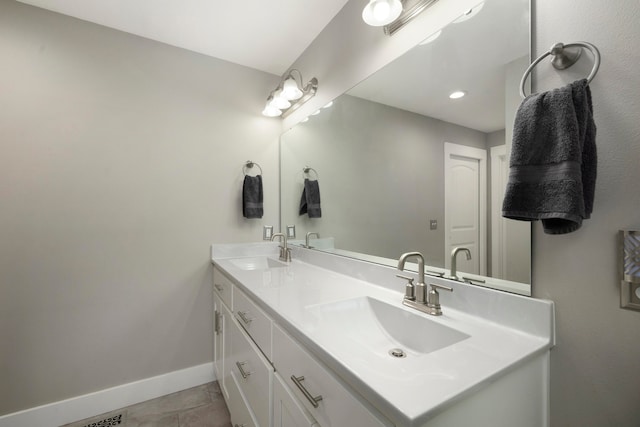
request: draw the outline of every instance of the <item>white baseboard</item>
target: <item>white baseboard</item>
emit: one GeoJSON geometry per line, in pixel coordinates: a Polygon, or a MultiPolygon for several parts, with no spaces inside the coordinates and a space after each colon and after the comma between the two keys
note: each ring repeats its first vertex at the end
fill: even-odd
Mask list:
{"type": "Polygon", "coordinates": [[[0,416],[0,427],[54,427],[113,411],[131,405],[210,382],[215,380],[214,368],[212,362],[117,386],[96,392],[9,414],[0,416]]]}

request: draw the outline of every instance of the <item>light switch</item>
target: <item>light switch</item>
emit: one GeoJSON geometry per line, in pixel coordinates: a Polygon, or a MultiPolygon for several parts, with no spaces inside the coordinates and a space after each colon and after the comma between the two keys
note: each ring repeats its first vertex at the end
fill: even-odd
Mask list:
{"type": "Polygon", "coordinates": [[[263,229],[263,240],[270,240],[273,234],[273,226],[264,226],[263,229]]]}

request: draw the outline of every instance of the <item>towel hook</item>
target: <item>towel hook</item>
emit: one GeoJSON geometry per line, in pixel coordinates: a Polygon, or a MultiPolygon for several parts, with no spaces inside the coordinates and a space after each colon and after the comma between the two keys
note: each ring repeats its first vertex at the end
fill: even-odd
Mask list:
{"type": "Polygon", "coordinates": [[[315,169],[308,166],[305,166],[303,169],[303,173],[309,175],[312,170],[315,174],[317,180],[319,177],[318,173],[315,169]]]}
{"type": "Polygon", "coordinates": [[[252,169],[255,166],[257,166],[260,171],[259,175],[261,175],[264,173],[263,172],[260,165],[257,163],[250,160],[246,161],[242,168],[243,172],[243,173],[246,177],[248,169],[252,169]]]}
{"type": "Polygon", "coordinates": [[[600,64],[600,54],[598,50],[593,44],[586,42],[576,42],[568,44],[557,43],[552,46],[550,50],[541,55],[534,61],[530,65],[525,72],[520,83],[520,95],[524,98],[526,97],[525,90],[526,79],[537,64],[545,58],[550,55],[554,57],[551,62],[554,68],[561,70],[571,67],[580,57],[584,48],[590,50],[594,59],[593,69],[587,78],[587,83],[591,82],[598,71],[600,64]]]}

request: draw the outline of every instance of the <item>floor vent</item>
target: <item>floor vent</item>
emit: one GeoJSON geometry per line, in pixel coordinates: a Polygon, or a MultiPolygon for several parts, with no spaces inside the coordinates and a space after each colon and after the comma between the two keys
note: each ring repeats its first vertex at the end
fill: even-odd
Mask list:
{"type": "Polygon", "coordinates": [[[122,413],[108,418],[95,422],[90,423],[82,427],[108,427],[122,425],[123,417],[122,413]]]}

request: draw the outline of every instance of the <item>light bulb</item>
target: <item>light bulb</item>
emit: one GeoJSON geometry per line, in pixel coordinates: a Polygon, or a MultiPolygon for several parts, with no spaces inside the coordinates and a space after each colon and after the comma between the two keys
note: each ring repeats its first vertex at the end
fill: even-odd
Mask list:
{"type": "Polygon", "coordinates": [[[278,109],[287,109],[291,107],[291,103],[282,95],[282,89],[278,90],[274,93],[273,98],[270,103],[270,105],[278,109]]]}
{"type": "Polygon", "coordinates": [[[368,4],[365,7],[362,13],[363,20],[369,25],[374,26],[383,26],[389,24],[397,19],[402,12],[402,3],[398,0],[370,0],[368,4]]]}
{"type": "Polygon", "coordinates": [[[290,101],[299,99],[303,96],[303,92],[299,88],[296,81],[293,77],[288,77],[285,81],[283,85],[282,93],[282,97],[290,101]]]}
{"type": "Polygon", "coordinates": [[[262,112],[263,115],[269,117],[276,117],[281,115],[282,111],[274,106],[272,104],[273,97],[271,95],[267,100],[267,102],[263,111],[262,112]]]}

